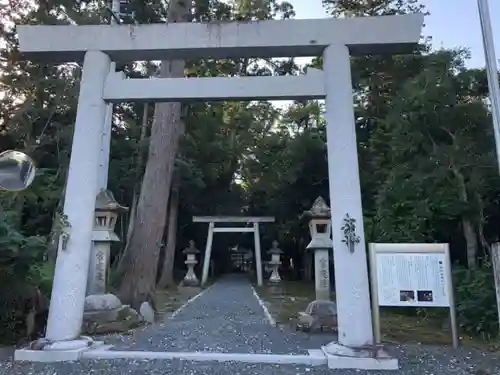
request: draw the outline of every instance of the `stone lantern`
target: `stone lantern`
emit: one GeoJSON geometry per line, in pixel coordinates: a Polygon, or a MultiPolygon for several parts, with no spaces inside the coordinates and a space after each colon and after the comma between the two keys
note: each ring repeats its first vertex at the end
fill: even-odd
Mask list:
{"type": "Polygon", "coordinates": [[[270,265],[272,270],[271,275],[269,281],[271,283],[279,283],[281,280],[281,278],[278,271],[281,264],[281,255],[283,252],[282,250],[278,248],[278,243],[275,239],[272,243],[272,247],[268,252],[271,256],[271,260],[268,265],[270,265]]]}
{"type": "Polygon", "coordinates": [[[89,274],[87,290],[87,295],[104,294],[106,291],[106,286],[111,242],[115,242],[120,241],[119,237],[113,232],[119,215],[128,211],[127,207],[122,206],[116,202],[112,193],[108,190],[102,189],[96,198],[96,202],[94,218],[94,228],[92,234],[93,247],[89,267],[89,274]]]}
{"type": "Polygon", "coordinates": [[[199,282],[194,271],[194,268],[198,261],[196,258],[196,254],[200,251],[197,249],[193,240],[190,240],[188,248],[184,249],[183,253],[186,257],[185,263],[188,268],[188,270],[182,282],[183,286],[198,286],[199,282]]]}
{"type": "Polygon", "coordinates": [[[303,217],[309,219],[309,227],[311,240],[305,249],[314,251],[315,279],[316,300],[330,300],[329,256],[329,254],[333,247],[331,236],[331,211],[322,197],[318,197],[310,210],[303,213],[303,217]]]}
{"type": "Polygon", "coordinates": [[[331,211],[322,197],[318,197],[310,210],[303,213],[303,217],[308,218],[311,240],[305,249],[314,251],[315,277],[315,282],[316,300],[309,303],[305,312],[299,312],[297,329],[311,331],[335,330],[337,326],[337,309],[336,302],[330,300],[329,252],[333,249],[331,237],[331,211]]]}

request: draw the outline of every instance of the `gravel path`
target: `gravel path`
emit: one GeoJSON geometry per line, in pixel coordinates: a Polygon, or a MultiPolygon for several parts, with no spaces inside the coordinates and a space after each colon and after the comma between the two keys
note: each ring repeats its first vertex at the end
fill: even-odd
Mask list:
{"type": "Polygon", "coordinates": [[[272,327],[267,319],[263,309],[254,295],[250,284],[244,276],[233,275],[217,282],[202,295],[187,306],[172,319],[166,319],[164,323],[151,326],[136,332],[134,336],[109,338],[105,341],[116,345],[112,350],[186,351],[203,351],[236,353],[307,354],[307,349],[318,349],[323,345],[335,339],[333,335],[310,336],[301,332],[295,332],[285,328],[272,327]]]}
{"type": "MultiPolygon", "coordinates": [[[[189,351],[217,351],[224,352],[289,354],[294,353],[305,353],[308,348],[318,349],[321,345],[334,339],[323,335],[312,336],[270,326],[261,307],[253,294],[248,281],[240,278],[228,278],[218,282],[199,298],[192,302],[174,318],[142,330],[132,337],[108,337],[117,344],[116,350],[189,351]]],[[[400,360],[400,370],[391,372],[347,370],[329,370],[325,366],[315,367],[291,365],[248,364],[242,363],[194,362],[178,360],[164,361],[146,360],[142,361],[126,360],[93,361],[85,360],[75,363],[40,364],[18,363],[0,359],[0,375],[88,375],[92,374],[107,375],[167,375],[174,374],[197,375],[303,375],[393,375],[500,375],[500,355],[462,348],[455,350],[451,348],[416,345],[389,346],[388,352],[400,360]]]]}

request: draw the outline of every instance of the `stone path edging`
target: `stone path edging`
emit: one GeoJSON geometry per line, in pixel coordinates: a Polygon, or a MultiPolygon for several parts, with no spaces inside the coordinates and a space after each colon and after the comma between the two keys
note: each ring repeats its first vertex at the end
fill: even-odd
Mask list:
{"type": "Polygon", "coordinates": [[[204,289],[194,296],[192,297],[182,305],[170,315],[168,319],[172,319],[176,317],[181,311],[198,298],[202,296],[202,295],[213,287],[213,284],[206,288],[204,289]]]}
{"type": "Polygon", "coordinates": [[[259,304],[262,308],[264,312],[264,313],[269,321],[270,325],[274,327],[277,325],[276,321],[272,316],[264,302],[260,297],[253,286],[252,285],[252,290],[253,294],[257,300],[259,304]]]}

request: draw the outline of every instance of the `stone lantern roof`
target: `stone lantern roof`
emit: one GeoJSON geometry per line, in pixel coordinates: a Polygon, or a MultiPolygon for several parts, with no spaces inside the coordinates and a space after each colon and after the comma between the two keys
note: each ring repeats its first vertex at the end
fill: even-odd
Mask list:
{"type": "Polygon", "coordinates": [[[184,255],[193,254],[198,254],[200,251],[196,248],[195,244],[196,243],[192,240],[189,241],[189,246],[182,251],[184,255]]]}
{"type": "Polygon", "coordinates": [[[302,215],[302,217],[312,219],[326,219],[331,217],[331,210],[329,206],[327,205],[325,200],[320,196],[314,201],[313,205],[310,210],[305,211],[302,215]]]}
{"type": "Polygon", "coordinates": [[[278,241],[274,240],[272,243],[272,247],[268,251],[269,254],[282,254],[283,252],[278,246],[278,241]]]}
{"type": "Polygon", "coordinates": [[[114,232],[114,230],[119,214],[127,212],[128,208],[120,205],[114,198],[113,194],[108,190],[102,189],[96,197],[96,201],[94,217],[95,217],[94,229],[92,233],[92,240],[98,242],[119,241],[119,237],[114,232]]]}
{"type": "Polygon", "coordinates": [[[116,201],[111,191],[106,189],[102,189],[99,193],[96,198],[96,202],[95,211],[98,212],[113,212],[117,214],[124,213],[128,211],[128,207],[122,206],[116,201]]]}

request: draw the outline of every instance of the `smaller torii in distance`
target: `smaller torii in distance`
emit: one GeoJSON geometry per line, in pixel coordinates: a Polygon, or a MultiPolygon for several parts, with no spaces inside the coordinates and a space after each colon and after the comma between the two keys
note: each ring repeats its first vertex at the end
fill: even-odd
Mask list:
{"type": "Polygon", "coordinates": [[[256,266],[257,282],[259,286],[263,286],[262,264],[259,223],[271,223],[275,222],[275,217],[233,216],[193,216],[193,222],[204,223],[208,223],[209,225],[204,257],[201,285],[205,285],[207,281],[209,269],[214,233],[254,233],[254,243],[256,266]],[[216,222],[218,223],[252,224],[252,227],[215,227],[216,222]]]}

